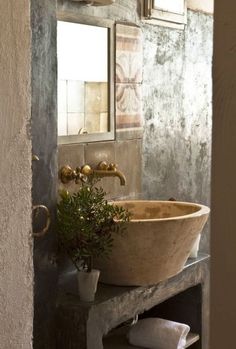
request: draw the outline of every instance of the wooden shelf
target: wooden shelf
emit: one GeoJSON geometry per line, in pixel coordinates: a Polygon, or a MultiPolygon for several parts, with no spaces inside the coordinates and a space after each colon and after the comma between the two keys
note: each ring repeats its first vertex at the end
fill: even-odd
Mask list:
{"type": "MultiPolygon", "coordinates": [[[[126,338],[126,334],[129,328],[130,327],[121,327],[121,328],[113,330],[108,336],[103,339],[103,343],[104,349],[143,349],[143,348],[135,346],[129,344],[126,338]]],[[[187,342],[185,348],[189,347],[200,339],[200,335],[193,333],[189,333],[187,337],[187,342]]]]}

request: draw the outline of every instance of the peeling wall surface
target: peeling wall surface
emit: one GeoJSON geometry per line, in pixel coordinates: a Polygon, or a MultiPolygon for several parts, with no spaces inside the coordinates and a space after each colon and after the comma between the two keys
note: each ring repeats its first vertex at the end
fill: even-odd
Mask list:
{"type": "Polygon", "coordinates": [[[0,1],[0,124],[0,137],[1,141],[0,150],[0,174],[1,178],[0,193],[1,198],[0,203],[0,349],[7,349],[32,348],[33,298],[32,238],[31,232],[31,146],[30,125],[31,109],[30,86],[31,44],[30,19],[30,9],[28,0],[16,1],[0,1]]]}
{"type": "MultiPolygon", "coordinates": [[[[198,202],[209,205],[210,197],[211,134],[212,122],[212,46],[213,16],[201,13],[188,11],[188,23],[184,31],[180,31],[156,26],[143,25],[144,44],[143,109],[145,121],[143,147],[143,172],[142,176],[143,194],[147,198],[164,200],[173,197],[180,201],[198,202]]],[[[209,244],[208,234],[203,234],[202,244],[203,250],[207,251],[209,244]]]]}

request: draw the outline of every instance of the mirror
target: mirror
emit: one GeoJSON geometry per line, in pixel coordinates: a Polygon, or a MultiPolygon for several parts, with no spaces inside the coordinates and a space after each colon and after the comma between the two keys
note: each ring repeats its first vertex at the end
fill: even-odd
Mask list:
{"type": "Polygon", "coordinates": [[[160,25],[161,23],[165,26],[169,26],[173,28],[184,29],[184,26],[187,22],[187,0],[143,0],[143,12],[144,18],[150,21],[150,23],[160,25]]]}
{"type": "Polygon", "coordinates": [[[185,5],[184,0],[174,0],[176,1],[168,0],[154,0],[154,9],[175,13],[179,14],[183,14],[185,10],[185,5]]]}
{"type": "Polygon", "coordinates": [[[113,41],[113,22],[101,19],[90,19],[86,17],[78,18],[74,19],[63,16],[58,16],[57,27],[57,49],[58,71],[58,140],[59,144],[63,144],[114,139],[114,75],[113,70],[114,66],[113,62],[114,58],[113,41]]]}

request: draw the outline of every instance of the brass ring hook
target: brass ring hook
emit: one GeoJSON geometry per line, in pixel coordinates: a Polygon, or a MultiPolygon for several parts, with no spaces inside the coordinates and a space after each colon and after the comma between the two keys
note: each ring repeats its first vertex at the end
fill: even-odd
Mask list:
{"type": "Polygon", "coordinates": [[[46,206],[42,205],[36,205],[32,207],[32,211],[34,215],[34,211],[36,211],[36,215],[37,215],[37,211],[41,209],[45,211],[46,213],[46,217],[47,217],[46,221],[46,225],[45,226],[42,230],[38,232],[34,232],[33,235],[33,236],[37,237],[41,237],[45,235],[48,231],[51,223],[51,216],[49,210],[46,206]]]}

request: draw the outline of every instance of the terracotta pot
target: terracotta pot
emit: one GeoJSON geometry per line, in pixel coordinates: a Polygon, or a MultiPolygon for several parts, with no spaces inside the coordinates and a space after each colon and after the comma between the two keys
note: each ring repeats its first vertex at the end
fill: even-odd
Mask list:
{"type": "Polygon", "coordinates": [[[94,269],[90,272],[80,271],[79,270],[77,274],[78,280],[78,288],[79,294],[81,301],[90,302],[94,301],[96,292],[97,290],[97,285],[100,273],[100,271],[95,269],[94,269]]]}

